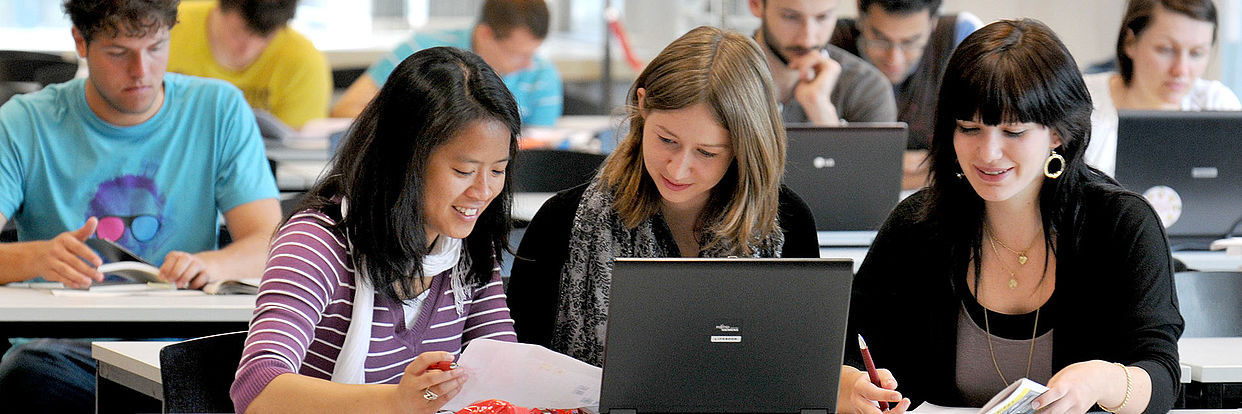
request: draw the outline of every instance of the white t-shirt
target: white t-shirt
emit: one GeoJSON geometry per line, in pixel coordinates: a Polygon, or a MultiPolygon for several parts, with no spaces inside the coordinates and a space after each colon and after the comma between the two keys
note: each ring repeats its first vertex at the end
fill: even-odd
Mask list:
{"type": "MultiPolygon", "coordinates": [[[[1116,163],[1118,116],[1117,110],[1111,96],[1109,81],[1111,77],[1118,74],[1114,72],[1084,75],[1084,81],[1093,101],[1092,126],[1090,142],[1085,152],[1086,163],[1099,169],[1110,176],[1114,176],[1116,163]]],[[[1242,110],[1242,104],[1237,96],[1226,86],[1219,81],[1196,79],[1192,89],[1182,101],[1181,111],[1226,110],[1242,110]]]]}

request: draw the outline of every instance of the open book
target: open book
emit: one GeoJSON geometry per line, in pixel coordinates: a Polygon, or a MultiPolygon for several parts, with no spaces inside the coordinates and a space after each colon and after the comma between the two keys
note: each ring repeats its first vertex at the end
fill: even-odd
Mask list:
{"type": "Polygon", "coordinates": [[[223,280],[215,281],[203,286],[202,289],[205,293],[215,295],[240,294],[257,295],[261,279],[259,278],[250,278],[252,279],[229,280],[223,280]]]}
{"type": "Polygon", "coordinates": [[[132,252],[113,242],[97,238],[90,238],[85,241],[86,245],[95,251],[103,259],[104,264],[99,267],[99,271],[104,274],[106,278],[105,283],[158,283],[162,282],[158,277],[159,272],[158,268],[132,252]]]}
{"type": "Polygon", "coordinates": [[[944,407],[925,402],[911,412],[922,414],[965,414],[969,413],[988,414],[1032,414],[1036,412],[1030,405],[1033,400],[1047,391],[1047,387],[1026,378],[1022,378],[1008,386],[991,399],[983,408],[976,410],[972,408],[944,407]]]}

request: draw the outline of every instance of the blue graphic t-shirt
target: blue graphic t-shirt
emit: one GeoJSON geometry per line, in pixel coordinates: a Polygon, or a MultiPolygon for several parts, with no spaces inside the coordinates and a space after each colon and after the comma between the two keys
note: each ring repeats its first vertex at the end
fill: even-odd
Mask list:
{"type": "Polygon", "coordinates": [[[89,109],[85,96],[85,79],[78,79],[14,98],[0,107],[0,213],[16,224],[20,241],[45,240],[82,226],[90,216],[101,219],[95,237],[112,240],[159,266],[170,251],[200,252],[217,248],[219,214],[245,203],[278,195],[253,114],[239,91],[225,82],[170,73],[164,77],[165,101],[155,116],[138,126],[120,127],[105,123],[89,109]]]}
{"type": "MultiPolygon", "coordinates": [[[[550,127],[561,117],[563,108],[563,87],[559,72],[549,60],[540,56],[533,56],[530,66],[501,77],[503,82],[514,97],[519,109],[523,127],[528,125],[550,127]]],[[[393,50],[376,61],[366,72],[381,87],[398,65],[411,55],[420,50],[433,47],[446,46],[472,51],[471,40],[471,29],[457,29],[455,30],[416,32],[406,41],[396,46],[393,50]]]]}

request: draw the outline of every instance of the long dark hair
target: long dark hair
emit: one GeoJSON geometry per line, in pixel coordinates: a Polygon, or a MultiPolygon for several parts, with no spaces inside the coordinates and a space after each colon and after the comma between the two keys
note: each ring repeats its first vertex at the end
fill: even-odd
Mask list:
{"type": "Polygon", "coordinates": [[[976,283],[979,277],[984,203],[967,180],[956,177],[960,170],[954,146],[954,134],[957,120],[978,120],[988,125],[1007,123],[1035,123],[1048,127],[1060,137],[1061,145],[1056,150],[1065,158],[1063,175],[1055,179],[1044,179],[1039,196],[1039,207],[1044,233],[1045,246],[1052,256],[1056,254],[1055,241],[1063,246],[1077,246],[1076,236],[1071,233],[1078,216],[1078,201],[1084,186],[1102,174],[1086,165],[1082,155],[1089,142],[1092,103],[1082,77],[1072,56],[1050,28],[1037,20],[997,21],[980,29],[964,39],[950,58],[940,90],[933,138],[930,146],[931,176],[929,201],[922,212],[931,223],[939,223],[937,233],[952,241],[955,256],[959,257],[965,247],[974,261],[976,283]]]}
{"type": "MultiPolygon", "coordinates": [[[[430,155],[474,122],[489,120],[501,121],[510,130],[509,159],[516,154],[520,120],[515,100],[495,72],[478,55],[455,48],[437,47],[419,51],[403,61],[353,124],[326,177],[311,190],[294,211],[309,209],[331,210],[341,195],[348,199],[349,207],[334,227],[347,235],[352,246],[352,264],[371,280],[376,289],[395,299],[409,298],[423,285],[422,260],[428,252],[423,207],[424,193],[424,180],[430,155]]],[[[469,282],[479,286],[490,280],[492,269],[508,246],[511,200],[510,178],[513,164],[508,163],[504,187],[480,216],[473,231],[464,241],[471,264],[469,282]]]]}

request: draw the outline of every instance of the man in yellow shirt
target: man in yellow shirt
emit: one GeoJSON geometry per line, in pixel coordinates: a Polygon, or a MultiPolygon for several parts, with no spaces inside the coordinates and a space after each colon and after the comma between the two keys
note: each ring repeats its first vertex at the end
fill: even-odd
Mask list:
{"type": "Polygon", "coordinates": [[[248,103],[254,108],[268,111],[293,128],[300,128],[309,120],[326,116],[331,93],[331,77],[326,59],[306,37],[287,27],[296,12],[297,0],[221,0],[216,1],[186,1],[179,6],[179,23],[172,29],[168,71],[226,80],[241,89],[248,103]]]}

